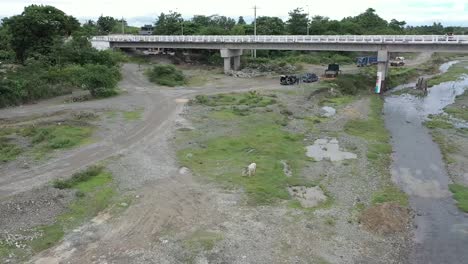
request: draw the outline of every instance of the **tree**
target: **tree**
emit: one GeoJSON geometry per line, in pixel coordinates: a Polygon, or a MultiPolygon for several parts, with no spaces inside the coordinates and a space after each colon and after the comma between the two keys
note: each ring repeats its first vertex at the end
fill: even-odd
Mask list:
{"type": "Polygon", "coordinates": [[[376,9],[368,8],[364,13],[358,15],[358,16],[348,19],[352,22],[359,24],[365,31],[363,34],[375,34],[382,31],[382,29],[383,29],[387,28],[388,24],[388,22],[379,16],[375,13],[376,9]]]}
{"type": "Polygon", "coordinates": [[[155,24],[154,34],[159,35],[181,35],[182,33],[182,24],[184,20],[183,19],[180,13],[170,11],[169,14],[161,13],[157,20],[155,24]]]}
{"type": "Polygon", "coordinates": [[[112,17],[108,16],[102,16],[102,15],[98,18],[97,23],[97,28],[99,32],[99,34],[103,34],[106,35],[110,33],[114,28],[117,24],[117,20],[112,17]]]}
{"type": "Polygon", "coordinates": [[[290,12],[289,13],[289,19],[287,22],[287,32],[292,35],[305,35],[307,32],[308,22],[309,24],[308,14],[303,12],[303,8],[297,8],[290,12]]]}
{"type": "Polygon", "coordinates": [[[238,20],[237,24],[240,25],[246,25],[246,23],[243,17],[244,16],[240,16],[238,19],[238,20]]]}
{"type": "Polygon", "coordinates": [[[256,22],[257,24],[257,33],[260,35],[281,35],[285,33],[285,24],[279,17],[275,17],[261,16],[262,17],[258,17],[256,22]]]}
{"type": "Polygon", "coordinates": [[[393,18],[389,24],[389,28],[395,31],[401,32],[404,31],[404,27],[406,24],[406,22],[404,21],[399,21],[393,18]]]}
{"type": "Polygon", "coordinates": [[[25,8],[23,14],[4,19],[4,23],[11,37],[10,45],[15,52],[17,60],[23,63],[31,54],[36,53],[45,56],[51,52],[53,46],[58,42],[63,42],[63,39],[79,28],[79,23],[74,17],[68,16],[60,10],[52,6],[32,5],[25,8]]]}

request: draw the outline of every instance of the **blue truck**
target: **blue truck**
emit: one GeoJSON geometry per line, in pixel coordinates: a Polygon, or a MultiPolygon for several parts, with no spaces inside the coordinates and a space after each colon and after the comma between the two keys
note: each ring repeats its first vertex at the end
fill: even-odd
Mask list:
{"type": "Polygon", "coordinates": [[[373,65],[377,64],[378,60],[377,57],[374,57],[366,56],[364,57],[357,57],[357,67],[361,67],[373,65]]]}

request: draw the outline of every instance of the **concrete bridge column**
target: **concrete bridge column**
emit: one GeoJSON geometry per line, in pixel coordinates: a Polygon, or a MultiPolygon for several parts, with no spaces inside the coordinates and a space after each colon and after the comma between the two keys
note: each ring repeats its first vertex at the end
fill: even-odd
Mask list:
{"type": "Polygon", "coordinates": [[[221,49],[220,51],[222,59],[223,57],[224,59],[224,72],[227,73],[233,69],[235,70],[239,70],[240,68],[240,57],[242,54],[242,49],[221,49]],[[232,61],[234,61],[234,68],[232,62],[232,61]]]}
{"type": "Polygon", "coordinates": [[[377,55],[378,60],[376,88],[375,91],[377,94],[386,89],[386,82],[388,74],[389,64],[389,54],[388,50],[384,49],[378,51],[378,57],[377,55]]]}

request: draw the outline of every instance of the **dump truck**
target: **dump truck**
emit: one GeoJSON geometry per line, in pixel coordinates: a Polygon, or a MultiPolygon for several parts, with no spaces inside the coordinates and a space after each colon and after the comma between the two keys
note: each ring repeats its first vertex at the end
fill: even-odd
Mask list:
{"type": "Polygon", "coordinates": [[[376,57],[365,56],[367,57],[356,57],[357,61],[356,63],[357,67],[361,67],[374,65],[378,63],[378,58],[376,57]]]}
{"type": "Polygon", "coordinates": [[[329,64],[327,69],[325,70],[325,74],[324,74],[326,78],[336,78],[341,72],[339,64],[329,64]]]}
{"type": "Polygon", "coordinates": [[[396,66],[394,67],[404,66],[405,64],[405,58],[403,57],[396,57],[395,59],[390,61],[390,66],[396,66]]]}

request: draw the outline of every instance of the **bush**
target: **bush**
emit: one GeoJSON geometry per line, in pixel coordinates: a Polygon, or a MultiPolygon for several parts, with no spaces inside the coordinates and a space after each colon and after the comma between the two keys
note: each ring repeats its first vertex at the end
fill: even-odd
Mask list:
{"type": "Polygon", "coordinates": [[[336,86],[341,93],[348,95],[354,95],[361,91],[370,90],[373,86],[373,79],[369,76],[361,74],[355,75],[343,74],[345,75],[340,75],[335,79],[328,82],[333,86],[336,86]]]}
{"type": "Polygon", "coordinates": [[[77,78],[82,87],[90,91],[91,95],[94,97],[108,97],[117,94],[115,88],[120,78],[120,73],[117,68],[105,66],[103,65],[87,64],[80,69],[79,68],[75,74],[80,74],[77,78]]]}
{"type": "Polygon", "coordinates": [[[63,189],[69,189],[81,182],[85,182],[91,178],[96,176],[103,172],[104,168],[101,166],[92,166],[83,171],[73,174],[71,178],[69,179],[60,179],[56,180],[52,183],[54,188],[63,189]]]}
{"type": "Polygon", "coordinates": [[[146,73],[150,81],[157,84],[165,86],[169,86],[171,87],[178,86],[186,84],[186,80],[185,77],[181,71],[177,69],[174,65],[165,65],[157,64],[146,73]]]}

